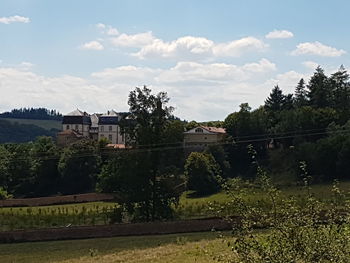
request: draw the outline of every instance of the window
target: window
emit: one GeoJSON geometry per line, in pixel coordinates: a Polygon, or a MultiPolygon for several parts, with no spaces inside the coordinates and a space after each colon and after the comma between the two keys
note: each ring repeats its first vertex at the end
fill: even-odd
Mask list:
{"type": "Polygon", "coordinates": [[[69,125],[66,125],[66,128],[67,130],[71,128],[70,127],[69,125]]]}
{"type": "Polygon", "coordinates": [[[109,131],[112,131],[112,126],[109,126],[109,131]]]}
{"type": "Polygon", "coordinates": [[[103,124],[100,128],[101,132],[104,132],[104,127],[103,124]]]}
{"type": "Polygon", "coordinates": [[[196,128],[195,131],[197,133],[203,133],[203,129],[201,128],[196,128]]]}
{"type": "Polygon", "coordinates": [[[75,130],[79,131],[77,130],[79,130],[79,126],[77,125],[75,125],[75,130]]]}
{"type": "Polygon", "coordinates": [[[104,138],[104,134],[101,134],[101,138],[104,138]]]}
{"type": "Polygon", "coordinates": [[[108,135],[108,138],[111,143],[112,141],[112,135],[110,135],[112,134],[108,135]]]}

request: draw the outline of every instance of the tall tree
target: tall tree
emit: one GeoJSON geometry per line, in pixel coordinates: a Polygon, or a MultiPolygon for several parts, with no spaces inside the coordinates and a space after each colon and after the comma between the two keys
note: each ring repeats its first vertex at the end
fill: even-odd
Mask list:
{"type": "Polygon", "coordinates": [[[308,93],[306,87],[305,82],[303,78],[301,78],[297,85],[295,89],[294,98],[294,102],[297,108],[298,107],[307,106],[308,104],[308,93]]]}
{"type": "Polygon", "coordinates": [[[34,178],[34,196],[46,196],[56,194],[58,190],[59,177],[58,170],[58,164],[60,157],[60,150],[55,144],[51,137],[38,137],[32,145],[31,151],[30,153],[32,157],[32,170],[34,178]]]}
{"type": "Polygon", "coordinates": [[[61,187],[60,185],[61,192],[67,194],[84,193],[95,190],[95,184],[97,176],[99,172],[101,160],[98,151],[98,146],[96,142],[86,139],[87,140],[81,140],[72,144],[63,150],[58,165],[58,169],[60,173],[61,179],[61,187]]]}
{"type": "Polygon", "coordinates": [[[323,69],[319,66],[318,66],[315,71],[308,84],[309,93],[308,96],[310,101],[310,105],[317,108],[332,107],[333,105],[332,91],[330,83],[328,78],[325,74],[323,69]]]}
{"type": "Polygon", "coordinates": [[[270,111],[275,112],[282,110],[285,102],[285,96],[284,96],[282,91],[277,84],[272,90],[269,96],[265,101],[265,108],[270,111]]]}
{"type": "Polygon", "coordinates": [[[169,98],[165,92],[160,92],[154,95],[150,89],[145,86],[142,88],[137,88],[130,92],[128,103],[130,107],[130,114],[127,121],[121,123],[122,129],[130,137],[130,141],[134,148],[143,152],[143,160],[147,160],[147,165],[139,167],[144,178],[147,178],[147,183],[142,186],[142,190],[147,194],[142,202],[143,206],[143,210],[146,214],[146,220],[155,220],[161,215],[160,210],[164,209],[164,206],[158,204],[170,204],[177,200],[171,188],[167,188],[168,194],[164,193],[165,188],[163,187],[168,178],[169,174],[164,172],[164,166],[162,160],[167,160],[166,156],[168,152],[163,149],[169,146],[181,146],[181,141],[177,141],[182,138],[183,126],[174,123],[171,125],[173,107],[167,105],[169,98]],[[169,127],[175,128],[176,125],[178,127],[170,132],[169,127]],[[179,134],[173,134],[175,130],[179,134]]]}
{"type": "Polygon", "coordinates": [[[329,80],[334,97],[334,107],[340,112],[342,119],[343,124],[344,122],[348,120],[350,113],[350,90],[349,75],[343,65],[342,64],[338,71],[332,74],[329,80]]]}

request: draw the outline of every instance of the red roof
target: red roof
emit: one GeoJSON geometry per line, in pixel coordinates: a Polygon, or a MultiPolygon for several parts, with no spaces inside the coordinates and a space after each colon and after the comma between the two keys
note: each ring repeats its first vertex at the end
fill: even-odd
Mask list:
{"type": "Polygon", "coordinates": [[[226,134],[226,130],[223,128],[214,127],[208,126],[201,126],[202,128],[210,132],[219,133],[226,134]]]}

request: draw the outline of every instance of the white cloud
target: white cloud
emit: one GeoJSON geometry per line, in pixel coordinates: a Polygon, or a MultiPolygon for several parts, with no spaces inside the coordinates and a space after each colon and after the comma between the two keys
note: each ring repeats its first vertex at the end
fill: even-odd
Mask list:
{"type": "Polygon", "coordinates": [[[282,39],[291,38],[295,35],[291,32],[286,30],[274,30],[270,32],[265,36],[268,39],[282,39]]]}
{"type": "Polygon", "coordinates": [[[328,57],[338,57],[346,53],[346,51],[341,49],[337,49],[333,47],[327,46],[317,41],[315,42],[307,42],[298,44],[296,49],[290,54],[295,55],[314,55],[328,57]]]}
{"type": "Polygon", "coordinates": [[[26,17],[15,15],[16,16],[4,17],[0,17],[0,23],[7,24],[18,22],[23,23],[29,23],[30,21],[31,20],[27,17],[26,17]]]}
{"type": "Polygon", "coordinates": [[[126,34],[122,34],[117,37],[111,39],[113,45],[123,47],[133,47],[140,48],[153,42],[155,38],[154,37],[151,31],[148,32],[131,35],[126,34]]]}
{"type": "Polygon", "coordinates": [[[99,29],[105,29],[106,27],[106,25],[102,23],[98,23],[97,25],[96,23],[96,27],[99,29]]]}
{"type": "Polygon", "coordinates": [[[100,42],[96,41],[92,41],[88,42],[82,45],[80,48],[84,50],[103,50],[104,48],[104,47],[100,42]]]}
{"type": "Polygon", "coordinates": [[[119,31],[115,28],[111,27],[107,30],[107,35],[114,36],[119,35],[119,31]]]}
{"type": "Polygon", "coordinates": [[[302,65],[309,69],[314,70],[319,66],[319,63],[312,61],[306,61],[302,62],[302,65]]]}
{"type": "Polygon", "coordinates": [[[213,41],[206,38],[201,37],[185,36],[170,42],[165,42],[160,39],[154,39],[152,43],[141,48],[141,50],[133,55],[143,59],[149,57],[153,58],[157,57],[164,58],[179,58],[192,59],[196,57],[200,58],[221,57],[223,56],[228,57],[237,57],[249,51],[254,51],[256,50],[261,51],[268,46],[262,41],[253,37],[248,37],[226,43],[221,43],[217,44],[213,41]]]}
{"type": "Polygon", "coordinates": [[[214,48],[214,54],[217,56],[229,56],[236,57],[240,56],[244,53],[255,50],[260,51],[269,46],[262,41],[256,38],[252,37],[246,37],[244,38],[226,43],[217,44],[214,48]]]}
{"type": "Polygon", "coordinates": [[[35,65],[29,62],[24,61],[20,64],[20,68],[25,69],[23,70],[28,70],[32,68],[32,67],[35,65]]]}
{"type": "Polygon", "coordinates": [[[276,77],[269,80],[265,83],[266,85],[272,87],[269,89],[272,89],[275,85],[279,85],[279,86],[283,91],[285,93],[293,93],[297,84],[302,77],[306,82],[310,77],[310,75],[297,72],[293,70],[280,74],[279,73],[276,77]]]}
{"type": "Polygon", "coordinates": [[[231,112],[236,109],[241,102],[247,101],[254,107],[262,103],[270,88],[266,89],[258,83],[264,83],[267,77],[273,79],[276,68],[275,64],[266,59],[261,59],[260,61],[238,65],[222,63],[211,63],[207,64],[187,61],[177,63],[174,67],[164,69],[144,67],[124,66],[113,68],[107,68],[98,72],[94,72],[86,78],[65,75],[51,78],[34,73],[21,67],[13,68],[0,67],[0,89],[2,93],[2,99],[0,103],[0,110],[8,110],[13,108],[26,106],[55,108],[64,113],[68,112],[77,107],[90,112],[103,112],[110,107],[120,111],[128,110],[127,100],[129,92],[137,86],[148,85],[154,91],[167,91],[171,99],[170,104],[176,106],[176,115],[187,119],[206,120],[223,119],[231,112]]]}
{"type": "Polygon", "coordinates": [[[205,38],[194,37],[190,36],[182,37],[174,41],[170,42],[165,42],[160,39],[154,39],[152,43],[141,48],[139,52],[135,53],[134,55],[142,59],[148,57],[172,58],[173,57],[183,57],[203,55],[212,55],[212,50],[213,42],[205,38]]]}

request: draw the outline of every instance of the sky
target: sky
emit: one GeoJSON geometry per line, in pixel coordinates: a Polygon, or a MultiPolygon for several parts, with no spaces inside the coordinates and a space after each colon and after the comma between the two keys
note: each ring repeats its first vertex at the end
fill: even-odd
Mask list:
{"type": "Polygon", "coordinates": [[[319,64],[327,74],[332,74],[342,65],[349,69],[350,61],[350,41],[348,12],[350,5],[349,0],[244,0],[179,0],[175,1],[153,0],[101,0],[97,1],[83,0],[62,0],[58,1],[36,0],[0,0],[0,112],[22,107],[44,107],[58,110],[64,114],[77,108],[91,113],[111,110],[128,111],[128,93],[136,87],[148,86],[153,92],[166,91],[170,98],[169,104],[175,107],[175,115],[183,119],[201,121],[222,120],[230,113],[238,110],[241,103],[247,102],[254,108],[261,106],[273,87],[278,84],[285,93],[292,93],[300,78],[308,80],[319,64]]]}

